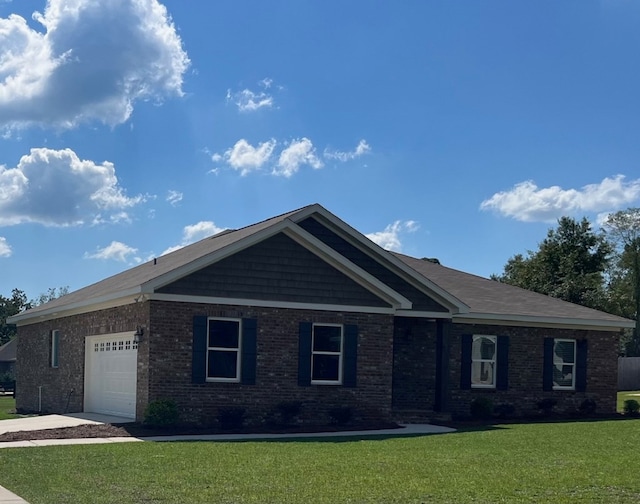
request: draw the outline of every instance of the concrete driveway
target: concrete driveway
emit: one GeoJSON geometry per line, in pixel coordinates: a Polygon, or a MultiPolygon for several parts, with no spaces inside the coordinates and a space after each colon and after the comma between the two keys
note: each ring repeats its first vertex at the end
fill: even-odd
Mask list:
{"type": "Polygon", "coordinates": [[[128,423],[135,421],[131,419],[93,413],[71,413],[73,414],[59,415],[56,414],[28,417],[0,421],[0,435],[9,432],[41,430],[76,426],[86,424],[128,423]]]}

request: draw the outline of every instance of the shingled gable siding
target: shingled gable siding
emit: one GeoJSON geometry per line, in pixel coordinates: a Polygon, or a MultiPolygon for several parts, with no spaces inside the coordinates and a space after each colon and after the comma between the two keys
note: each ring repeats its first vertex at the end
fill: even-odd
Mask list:
{"type": "Polygon", "coordinates": [[[248,299],[273,300],[296,302],[351,305],[357,306],[388,307],[388,304],[300,245],[284,234],[279,234],[183,278],[158,290],[162,293],[248,299]]]}
{"type": "Polygon", "coordinates": [[[185,420],[214,424],[220,408],[236,406],[246,408],[251,423],[259,423],[269,415],[277,404],[283,401],[304,401],[302,420],[313,423],[328,421],[327,412],[333,406],[352,406],[362,418],[390,418],[391,393],[393,317],[385,315],[215,305],[158,301],[151,301],[150,363],[149,400],[170,397],[176,400],[185,420]],[[192,336],[194,316],[256,319],[257,339],[256,378],[254,385],[218,382],[192,383],[192,336]],[[298,386],[298,357],[299,325],[301,321],[323,323],[349,324],[358,326],[357,371],[357,386],[324,385],[298,386]]]}
{"type": "MultiPolygon", "coordinates": [[[[149,327],[148,310],[148,303],[138,303],[84,314],[76,315],[24,326],[18,327],[18,353],[16,371],[17,385],[16,406],[20,411],[38,412],[38,387],[42,385],[42,411],[50,413],[83,412],[84,386],[85,337],[90,336],[132,331],[139,325],[149,327]],[[60,337],[59,350],[59,368],[51,368],[49,359],[50,335],[51,330],[59,330],[60,337]]],[[[143,342],[138,349],[137,415],[141,419],[147,400],[147,365],[146,346],[143,342]]]]}
{"type": "Polygon", "coordinates": [[[556,410],[560,412],[574,411],[586,397],[596,400],[598,412],[605,413],[613,413],[616,409],[618,332],[502,326],[453,324],[451,332],[450,374],[450,410],[455,415],[468,415],[471,402],[476,397],[485,396],[491,399],[494,405],[502,403],[510,403],[515,406],[517,414],[529,415],[537,413],[537,403],[544,398],[550,397],[557,400],[556,410]],[[461,341],[464,334],[483,334],[509,337],[509,349],[508,390],[480,389],[461,390],[461,341]],[[544,352],[544,340],[549,337],[581,340],[586,339],[588,343],[586,391],[544,391],[543,386],[544,352]]]}
{"type": "Polygon", "coordinates": [[[436,322],[422,319],[404,318],[397,317],[395,321],[394,335],[393,388],[393,406],[396,416],[402,416],[402,411],[410,411],[414,416],[420,412],[430,414],[434,407],[436,380],[436,322]]]}
{"type": "Polygon", "coordinates": [[[355,247],[312,217],[302,220],[298,225],[330,247],[337,251],[352,262],[372,275],[413,302],[413,309],[426,311],[447,312],[446,308],[442,306],[372,258],[355,247]]]}

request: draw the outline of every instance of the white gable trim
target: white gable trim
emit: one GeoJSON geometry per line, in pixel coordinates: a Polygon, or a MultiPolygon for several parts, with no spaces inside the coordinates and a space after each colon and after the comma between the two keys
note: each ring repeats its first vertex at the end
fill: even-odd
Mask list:
{"type": "Polygon", "coordinates": [[[634,321],[612,321],[574,318],[552,317],[541,317],[521,315],[495,314],[485,314],[471,313],[462,315],[454,315],[452,320],[454,323],[469,324],[485,324],[509,326],[538,327],[559,328],[610,331],[618,332],[622,329],[635,327],[634,321]]]}

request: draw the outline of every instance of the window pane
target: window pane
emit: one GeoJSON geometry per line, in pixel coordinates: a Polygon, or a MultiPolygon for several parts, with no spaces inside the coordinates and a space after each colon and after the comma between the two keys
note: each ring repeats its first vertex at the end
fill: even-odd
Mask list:
{"type": "Polygon", "coordinates": [[[575,361],[575,341],[556,341],[554,347],[554,364],[571,363],[572,365],[575,361]]]}
{"type": "Polygon", "coordinates": [[[209,347],[234,348],[238,348],[239,338],[239,321],[215,320],[209,320],[209,347]]]}
{"type": "Polygon", "coordinates": [[[554,379],[554,385],[562,387],[573,387],[573,378],[574,366],[570,364],[568,365],[555,364],[553,369],[554,379]]]}
{"type": "Polygon", "coordinates": [[[322,355],[314,354],[312,363],[313,367],[312,380],[339,381],[339,355],[322,355]]]}
{"type": "Polygon", "coordinates": [[[209,351],[208,366],[208,377],[213,378],[237,378],[237,351],[209,351]]]}
{"type": "Polygon", "coordinates": [[[472,362],[472,384],[477,385],[494,385],[494,379],[495,363],[491,362],[472,362]]]}
{"type": "Polygon", "coordinates": [[[341,352],[341,338],[342,328],[339,326],[314,326],[314,334],[313,351],[341,352]]]}

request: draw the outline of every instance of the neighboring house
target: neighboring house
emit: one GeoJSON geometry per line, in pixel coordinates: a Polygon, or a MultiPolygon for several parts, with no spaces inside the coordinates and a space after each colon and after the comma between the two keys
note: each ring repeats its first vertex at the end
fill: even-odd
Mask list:
{"type": "Polygon", "coordinates": [[[533,412],[542,398],[556,398],[560,410],[577,407],[586,397],[596,400],[599,412],[615,412],[618,340],[620,331],[633,325],[632,321],[447,268],[438,264],[386,251],[319,205],[311,205],[238,230],[227,230],[10,318],[18,327],[18,409],[57,412],[100,412],[141,420],[148,402],[162,398],[175,398],[184,419],[211,423],[221,407],[245,407],[252,421],[259,422],[281,401],[304,401],[303,419],[322,422],[332,406],[351,406],[361,418],[428,419],[434,412],[466,414],[474,398],[485,396],[495,403],[513,403],[518,413],[533,412]]]}
{"type": "Polygon", "coordinates": [[[14,375],[15,371],[16,355],[17,341],[15,338],[10,340],[6,343],[0,347],[0,375],[7,374],[14,375]]]}

